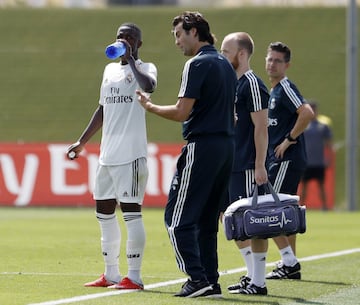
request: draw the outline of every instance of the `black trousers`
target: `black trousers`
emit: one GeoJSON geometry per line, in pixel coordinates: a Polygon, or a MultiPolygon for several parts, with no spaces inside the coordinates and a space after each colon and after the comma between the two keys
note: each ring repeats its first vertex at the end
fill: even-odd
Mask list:
{"type": "Polygon", "coordinates": [[[189,275],[192,280],[207,280],[211,283],[217,283],[219,275],[218,270],[217,239],[220,206],[222,206],[227,197],[227,193],[234,155],[234,142],[232,137],[220,136],[204,136],[189,141],[182,151],[177,163],[177,170],[173,178],[165,211],[165,222],[174,251],[177,263],[180,270],[189,275]]]}

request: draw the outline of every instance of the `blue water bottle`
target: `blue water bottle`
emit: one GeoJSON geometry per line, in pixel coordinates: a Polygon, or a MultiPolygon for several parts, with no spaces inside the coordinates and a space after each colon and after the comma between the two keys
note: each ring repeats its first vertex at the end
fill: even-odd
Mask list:
{"type": "Polygon", "coordinates": [[[124,43],[122,42],[117,41],[107,46],[105,52],[106,56],[110,59],[115,59],[119,57],[124,55],[126,51],[126,47],[124,43]]]}

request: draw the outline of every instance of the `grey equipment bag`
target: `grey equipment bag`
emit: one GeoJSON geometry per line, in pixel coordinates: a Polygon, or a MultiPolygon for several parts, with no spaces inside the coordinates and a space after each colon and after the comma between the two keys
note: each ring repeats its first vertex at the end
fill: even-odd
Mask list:
{"type": "Polygon", "coordinates": [[[255,186],[253,197],[244,198],[234,202],[225,210],[223,221],[226,238],[230,240],[264,239],[284,235],[286,236],[298,233],[304,233],[306,230],[306,206],[299,206],[299,196],[279,193],[275,192],[269,181],[267,184],[270,194],[258,195],[258,185],[255,186]]]}

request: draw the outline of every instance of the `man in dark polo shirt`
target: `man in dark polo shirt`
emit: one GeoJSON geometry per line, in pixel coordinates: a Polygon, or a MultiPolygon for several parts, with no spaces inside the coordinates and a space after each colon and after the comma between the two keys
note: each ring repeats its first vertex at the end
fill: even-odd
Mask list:
{"type": "MultiPolygon", "coordinates": [[[[269,161],[269,180],[272,184],[276,192],[294,195],[297,193],[298,185],[306,166],[306,157],[305,142],[303,133],[306,128],[314,116],[312,109],[302,96],[294,83],[287,78],[286,74],[287,70],[290,66],[291,54],[290,48],[282,42],[273,42],[268,46],[266,58],[266,69],[271,85],[271,91],[269,99],[269,117],[268,121],[269,141],[268,157],[269,161]]],[[[296,235],[292,235],[288,237],[282,236],[273,238],[280,252],[281,258],[281,262],[277,265],[275,269],[266,276],[267,279],[301,279],[300,264],[296,257],[296,235]]]]}
{"type": "Polygon", "coordinates": [[[215,297],[221,297],[221,290],[218,280],[217,236],[220,205],[225,201],[234,157],[234,107],[237,79],[235,72],[227,59],[214,48],[214,38],[210,31],[209,24],[199,12],[185,12],[173,19],[173,32],[176,44],[183,52],[185,56],[193,56],[185,64],[182,75],[182,80],[176,105],[162,106],[153,104],[150,98],[138,91],[139,101],[146,110],[167,119],[182,122],[183,128],[183,138],[188,142],[183,148],[177,163],[177,169],[172,181],[165,213],[165,222],[174,251],[179,269],[188,275],[189,279],[175,296],[182,297],[196,297],[200,296],[215,297]]]}
{"type": "MultiPolygon", "coordinates": [[[[264,184],[268,181],[266,165],[266,160],[268,144],[268,105],[269,93],[264,83],[254,72],[250,67],[250,61],[255,48],[254,42],[251,36],[245,32],[234,32],[225,36],[221,46],[221,52],[226,56],[233,66],[236,72],[238,80],[236,107],[236,114],[238,119],[235,130],[235,151],[234,164],[230,180],[229,189],[229,200],[228,205],[242,198],[252,197],[256,183],[259,187],[259,193],[262,194],[265,188],[260,186],[264,184]]],[[[236,241],[236,244],[243,258],[246,265],[246,274],[241,276],[239,282],[228,287],[229,293],[254,294],[258,294],[267,295],[267,289],[265,283],[265,273],[267,249],[268,244],[267,240],[259,239],[242,241],[236,241]]]]}

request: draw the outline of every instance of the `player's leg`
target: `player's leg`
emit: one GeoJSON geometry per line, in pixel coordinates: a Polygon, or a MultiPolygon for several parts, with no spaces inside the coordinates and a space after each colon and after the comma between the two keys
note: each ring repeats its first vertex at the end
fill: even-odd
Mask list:
{"type": "Polygon", "coordinates": [[[323,182],[319,182],[318,184],[319,186],[320,195],[322,204],[322,208],[324,211],[328,210],[327,202],[327,198],[324,184],[323,182]]]}
{"type": "Polygon", "coordinates": [[[141,207],[142,206],[135,202],[133,203],[121,203],[120,205],[123,213],[123,217],[127,231],[126,252],[128,271],[127,275],[116,285],[111,288],[122,289],[143,289],[143,282],[141,278],[141,268],[143,259],[146,237],[144,225],[142,215],[141,207]]]}
{"type": "Polygon", "coordinates": [[[217,236],[218,232],[219,217],[219,213],[223,202],[227,200],[228,189],[233,157],[232,153],[230,153],[232,145],[233,144],[221,141],[217,145],[212,144],[211,150],[217,157],[217,162],[213,162],[213,158],[207,153],[207,149],[205,149],[202,158],[207,158],[207,167],[202,169],[201,176],[207,176],[206,186],[202,186],[206,190],[205,194],[206,206],[202,213],[199,224],[200,232],[199,230],[200,251],[202,264],[205,268],[206,274],[208,279],[211,284],[216,284],[218,280],[217,236]],[[209,254],[211,252],[215,252],[214,256],[211,258],[209,254]],[[208,242],[210,238],[212,242],[208,242]]]}
{"type": "Polygon", "coordinates": [[[322,167],[318,169],[317,181],[319,190],[320,192],[320,197],[322,204],[322,208],[324,211],[328,209],[327,204],[327,198],[325,190],[325,169],[326,168],[322,167]]]}
{"type": "Polygon", "coordinates": [[[104,260],[105,264],[105,268],[104,275],[107,280],[113,284],[119,281],[121,277],[119,270],[119,258],[120,250],[121,234],[119,225],[117,217],[115,210],[118,202],[114,199],[108,200],[96,200],[96,216],[98,220],[100,226],[101,234],[101,245],[102,253],[104,260]]]}
{"type": "Polygon", "coordinates": [[[100,227],[101,235],[101,248],[105,266],[104,274],[97,280],[84,284],[88,287],[107,287],[119,281],[121,277],[119,271],[119,261],[118,261],[120,250],[121,232],[115,211],[117,204],[115,197],[115,192],[112,179],[107,167],[99,166],[97,170],[95,181],[94,198],[96,201],[96,216],[100,227]]]}
{"type": "MultiPolygon", "coordinates": [[[[230,181],[229,189],[230,199],[230,204],[233,202],[242,198],[246,198],[252,196],[254,188],[255,182],[255,172],[252,168],[244,171],[232,173],[230,181]]],[[[253,271],[253,262],[251,244],[251,240],[239,241],[235,241],[237,248],[238,248],[246,266],[246,274],[241,276],[238,283],[233,284],[227,287],[229,291],[236,291],[241,288],[245,288],[249,284],[252,277],[253,271]]]]}
{"type": "Polygon", "coordinates": [[[111,288],[124,289],[143,289],[143,283],[141,277],[141,268],[143,259],[146,237],[142,214],[142,204],[145,193],[145,189],[148,177],[148,172],[146,160],[145,158],[140,158],[131,163],[114,168],[113,175],[115,177],[117,198],[120,204],[127,232],[126,251],[128,270],[127,275],[116,285],[111,288]]]}
{"type": "Polygon", "coordinates": [[[177,163],[177,170],[173,178],[170,188],[167,205],[166,204],[164,218],[170,241],[174,251],[177,264],[179,269],[189,276],[189,280],[183,285],[181,290],[174,296],[183,297],[193,297],[201,295],[205,292],[212,289],[207,279],[204,266],[202,264],[200,255],[199,234],[199,220],[206,205],[206,201],[208,196],[208,176],[199,177],[199,173],[204,169],[205,164],[201,158],[198,142],[189,142],[183,149],[177,163]],[[206,184],[207,189],[203,189],[206,184]]]}
{"type": "Polygon", "coordinates": [[[192,280],[205,280],[204,270],[201,266],[199,255],[199,250],[196,235],[196,224],[199,218],[199,212],[200,206],[196,209],[192,207],[187,197],[189,189],[192,185],[191,174],[194,170],[193,168],[195,157],[195,143],[188,143],[183,149],[177,161],[177,170],[172,180],[165,210],[164,218],[170,241],[174,250],[176,261],[178,266],[181,271],[193,277],[192,280]]]}
{"type": "Polygon", "coordinates": [[[210,290],[215,291],[213,287],[218,278],[217,243],[218,220],[221,202],[224,198],[227,188],[233,160],[233,141],[229,138],[204,137],[198,139],[194,142],[190,141],[183,150],[177,165],[177,172],[173,180],[165,213],[165,220],[171,242],[175,252],[177,263],[181,271],[189,275],[190,279],[176,296],[189,296],[188,291],[191,291],[191,295],[202,295],[210,290]],[[215,154],[217,157],[215,163],[213,158],[215,154]],[[213,193],[216,188],[216,194],[213,193]]]}
{"type": "Polygon", "coordinates": [[[302,204],[305,204],[306,202],[308,186],[308,182],[309,180],[307,176],[308,171],[306,170],[301,180],[302,184],[302,189],[300,199],[302,204]]]}
{"type": "MultiPolygon", "coordinates": [[[[280,279],[284,278],[297,279],[301,279],[300,265],[295,255],[296,247],[296,234],[288,237],[283,236],[275,237],[273,239],[279,250],[281,257],[281,261],[274,270],[267,275],[266,279],[280,279]]],[[[297,193],[297,190],[303,171],[295,169],[291,167],[291,161],[282,161],[282,162],[271,164],[269,168],[269,182],[273,185],[275,192],[280,193],[291,194],[293,195],[297,193]]]]}
{"type": "MultiPolygon", "coordinates": [[[[238,284],[243,288],[250,282],[249,279],[251,279],[253,274],[253,261],[252,257],[251,240],[246,240],[244,241],[235,241],[236,244],[245,263],[247,271],[245,275],[240,277],[240,280],[238,284]]],[[[228,288],[230,290],[231,290],[229,286],[228,288]]]]}
{"type": "Polygon", "coordinates": [[[252,241],[253,263],[254,267],[253,276],[251,281],[251,285],[252,283],[258,287],[265,287],[265,285],[266,260],[268,248],[268,240],[266,239],[254,239],[252,241]]]}
{"type": "Polygon", "coordinates": [[[218,282],[219,277],[218,268],[217,235],[218,235],[219,215],[223,203],[227,201],[230,175],[232,169],[233,159],[233,142],[226,139],[215,139],[211,146],[207,144],[201,156],[202,160],[207,159],[206,165],[199,174],[199,178],[204,176],[208,177],[203,182],[203,187],[205,199],[207,198],[206,206],[202,213],[199,223],[199,241],[201,262],[205,270],[206,276],[213,289],[204,294],[208,297],[222,297],[220,284],[218,282]],[[208,154],[209,148],[217,157],[217,161],[214,162],[213,157],[208,154]]]}
{"type": "Polygon", "coordinates": [[[252,239],[251,242],[252,253],[253,265],[253,273],[252,277],[250,281],[246,286],[237,288],[238,289],[229,290],[230,293],[235,294],[240,294],[263,295],[267,295],[267,289],[265,281],[266,265],[266,261],[268,246],[268,239],[252,239]]]}

